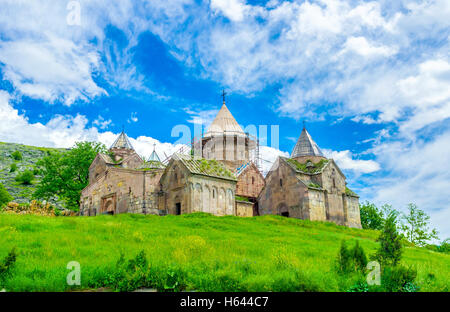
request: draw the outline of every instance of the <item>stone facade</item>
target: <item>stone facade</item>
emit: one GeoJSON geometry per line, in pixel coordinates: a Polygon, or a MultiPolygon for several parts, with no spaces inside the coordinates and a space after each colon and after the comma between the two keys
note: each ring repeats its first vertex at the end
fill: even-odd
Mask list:
{"type": "Polygon", "coordinates": [[[236,203],[236,216],[245,217],[252,217],[254,214],[254,203],[250,202],[241,201],[237,200],[236,203]]]}
{"type": "Polygon", "coordinates": [[[258,169],[254,163],[251,163],[241,170],[238,175],[238,179],[236,187],[236,195],[245,197],[256,200],[261,191],[265,184],[265,181],[263,176],[258,169]]]}
{"type": "Polygon", "coordinates": [[[81,198],[80,215],[115,214],[129,212],[129,213],[158,214],[165,214],[159,208],[159,180],[163,172],[162,168],[151,171],[142,171],[122,168],[108,167],[97,179],[82,191],[81,198]]]}
{"type": "Polygon", "coordinates": [[[200,140],[194,143],[203,147],[202,152],[198,154],[194,147],[194,156],[174,153],[166,166],[161,163],[158,156],[154,150],[148,161],[144,161],[134,150],[126,135],[122,132],[110,149],[108,154],[98,154],[89,168],[89,184],[81,193],[80,214],[88,216],[102,214],[132,213],[164,215],[204,212],[220,216],[225,215],[235,215],[245,217],[269,214],[319,221],[330,221],[340,225],[361,228],[358,196],[347,188],[345,176],[333,160],[325,158],[320,149],[304,128],[290,158],[278,157],[265,179],[250,158],[250,154],[255,151],[255,142],[244,132],[234,119],[224,103],[210,129],[200,140]]]}
{"type": "Polygon", "coordinates": [[[318,221],[330,221],[340,225],[361,228],[359,209],[359,197],[346,187],[346,177],[332,159],[327,159],[321,154],[320,150],[304,129],[302,136],[293,151],[293,157],[289,158],[279,157],[273,165],[266,178],[266,184],[258,198],[258,204],[259,214],[276,214],[285,216],[318,221]]]}
{"type": "Polygon", "coordinates": [[[235,215],[235,200],[236,178],[224,178],[215,176],[211,174],[199,174],[189,169],[181,159],[174,158],[169,163],[160,181],[163,192],[163,209],[170,214],[180,214],[196,212],[204,212],[216,215],[235,215]]]}

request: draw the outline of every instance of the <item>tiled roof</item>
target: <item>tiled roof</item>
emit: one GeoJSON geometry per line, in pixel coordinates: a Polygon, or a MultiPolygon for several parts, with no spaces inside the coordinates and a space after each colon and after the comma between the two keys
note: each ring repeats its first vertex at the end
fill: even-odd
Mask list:
{"type": "Polygon", "coordinates": [[[313,140],[310,135],[304,127],[299,138],[292,152],[291,157],[293,158],[303,156],[320,156],[324,157],[322,152],[318,146],[313,140]]]}
{"type": "Polygon", "coordinates": [[[162,169],[166,167],[159,161],[156,161],[150,160],[144,162],[137,168],[138,170],[157,169],[162,169]]]}
{"type": "Polygon", "coordinates": [[[216,133],[220,133],[235,134],[246,135],[242,129],[230,112],[224,102],[221,108],[205,135],[206,136],[210,136],[216,133]]]}
{"type": "Polygon", "coordinates": [[[181,161],[192,174],[196,174],[203,175],[225,179],[234,181],[238,181],[237,180],[236,176],[221,163],[213,159],[209,160],[202,158],[195,158],[191,155],[179,154],[177,153],[172,157],[181,161]]]}
{"type": "Polygon", "coordinates": [[[127,136],[123,131],[114,142],[111,147],[112,150],[112,148],[125,149],[129,149],[134,150],[127,136]]]}

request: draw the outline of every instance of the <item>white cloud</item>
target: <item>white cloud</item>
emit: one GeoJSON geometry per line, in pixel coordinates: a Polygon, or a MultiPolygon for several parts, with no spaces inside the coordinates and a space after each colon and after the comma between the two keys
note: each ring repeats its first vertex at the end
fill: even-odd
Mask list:
{"type": "Polygon", "coordinates": [[[105,120],[104,117],[103,117],[99,115],[97,119],[92,122],[93,124],[98,126],[99,128],[103,130],[113,125],[112,121],[111,119],[105,120]]]}
{"type": "Polygon", "coordinates": [[[348,38],[344,45],[343,54],[347,51],[354,52],[362,56],[368,57],[373,56],[389,56],[396,53],[397,50],[395,48],[384,46],[375,46],[367,41],[367,39],[363,37],[352,37],[354,36],[348,38]]]}
{"type": "Polygon", "coordinates": [[[212,122],[216,116],[219,110],[217,109],[216,109],[195,110],[188,108],[183,109],[186,113],[190,115],[191,119],[188,120],[189,123],[200,124],[204,126],[207,129],[212,122]]]}
{"type": "MultiPolygon", "coordinates": [[[[56,115],[45,124],[39,123],[30,123],[28,119],[10,105],[11,96],[6,92],[0,90],[0,141],[25,144],[29,145],[38,146],[66,148],[72,147],[78,141],[97,141],[103,143],[108,147],[110,147],[119,134],[108,131],[100,133],[96,127],[87,127],[89,120],[83,115],[69,116],[56,115]]],[[[136,138],[129,138],[137,153],[147,159],[152,153],[154,144],[157,152],[161,160],[182,148],[183,144],[174,144],[161,142],[153,138],[145,136],[140,136],[136,138]]]]}
{"type": "Polygon", "coordinates": [[[363,196],[380,204],[385,203],[390,203],[397,209],[404,210],[409,202],[414,203],[431,215],[432,226],[438,226],[442,238],[450,237],[450,231],[447,220],[443,220],[438,217],[448,215],[450,208],[449,190],[450,186],[450,144],[450,133],[449,129],[432,140],[426,141],[417,140],[413,142],[404,142],[398,141],[381,143],[372,151],[377,157],[377,161],[383,164],[382,170],[386,174],[376,177],[370,176],[364,179],[367,186],[361,189],[363,196]]]}
{"type": "Polygon", "coordinates": [[[220,11],[225,16],[231,20],[237,22],[242,21],[249,7],[244,4],[245,2],[241,0],[211,0],[211,8],[215,11],[220,11]]]}
{"type": "Polygon", "coordinates": [[[334,151],[327,149],[322,149],[327,158],[331,158],[337,163],[340,168],[346,170],[351,170],[357,173],[371,173],[380,170],[380,165],[376,161],[370,160],[354,159],[352,154],[349,150],[339,151],[334,151]]]}
{"type": "Polygon", "coordinates": [[[259,149],[260,157],[261,158],[260,163],[261,170],[264,176],[270,171],[270,169],[275,161],[279,156],[285,157],[289,157],[289,153],[287,152],[281,151],[278,149],[272,147],[261,145],[259,149]]]}
{"type": "Polygon", "coordinates": [[[60,97],[66,105],[70,105],[77,99],[86,99],[107,93],[95,84],[91,75],[93,70],[98,67],[98,56],[96,52],[85,48],[80,50],[72,41],[48,36],[37,41],[31,40],[24,40],[12,42],[0,42],[0,62],[5,64],[3,71],[5,78],[11,81],[21,93],[34,98],[42,99],[49,102],[53,102],[60,97]]]}
{"type": "Polygon", "coordinates": [[[129,123],[133,122],[136,123],[138,121],[137,112],[132,112],[130,118],[126,121],[129,123]]]}

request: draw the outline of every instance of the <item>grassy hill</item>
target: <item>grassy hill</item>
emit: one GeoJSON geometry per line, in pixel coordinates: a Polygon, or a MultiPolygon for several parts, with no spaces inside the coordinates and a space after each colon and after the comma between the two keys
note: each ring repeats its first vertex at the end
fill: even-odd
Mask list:
{"type": "Polygon", "coordinates": [[[29,202],[39,180],[39,175],[35,176],[35,181],[30,185],[21,184],[15,181],[16,176],[25,170],[33,170],[36,166],[37,161],[52,151],[63,150],[65,149],[59,149],[39,147],[29,146],[20,144],[0,142],[0,183],[2,183],[17,203],[25,203],[29,202]],[[12,155],[15,151],[19,151],[22,156],[22,160],[15,160],[12,155]],[[17,168],[14,172],[10,172],[11,164],[16,163],[17,168]]]}
{"type": "MultiPolygon", "coordinates": [[[[357,275],[343,276],[336,273],[334,264],[342,239],[358,240],[368,255],[373,254],[378,246],[378,231],[351,229],[330,223],[316,222],[273,216],[243,218],[231,216],[219,217],[198,213],[188,215],[162,217],[126,214],[113,216],[81,217],[44,217],[29,215],[25,216],[0,214],[0,259],[4,258],[11,248],[16,247],[18,252],[17,263],[12,276],[6,283],[7,291],[66,291],[74,288],[66,284],[66,277],[69,271],[66,267],[69,261],[78,261],[81,266],[81,289],[97,288],[105,285],[105,281],[116,274],[116,263],[122,253],[126,259],[134,258],[141,250],[145,250],[151,273],[144,285],[162,290],[233,291],[346,291],[360,279],[357,275]]],[[[435,252],[422,248],[405,247],[402,264],[416,267],[418,274],[416,281],[422,291],[449,291],[450,269],[450,255],[435,252]]]]}

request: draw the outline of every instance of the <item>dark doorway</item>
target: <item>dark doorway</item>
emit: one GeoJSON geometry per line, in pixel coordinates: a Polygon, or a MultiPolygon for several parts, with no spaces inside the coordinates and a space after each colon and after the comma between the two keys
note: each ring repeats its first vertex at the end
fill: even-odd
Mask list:
{"type": "Polygon", "coordinates": [[[289,212],[285,211],[287,212],[283,212],[282,211],[281,216],[288,217],[289,217],[289,212]]]}
{"type": "Polygon", "coordinates": [[[181,215],[181,203],[176,203],[176,210],[175,214],[177,215],[181,215]]]}

